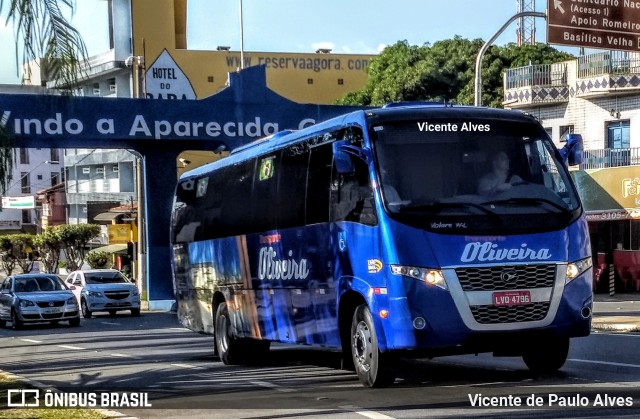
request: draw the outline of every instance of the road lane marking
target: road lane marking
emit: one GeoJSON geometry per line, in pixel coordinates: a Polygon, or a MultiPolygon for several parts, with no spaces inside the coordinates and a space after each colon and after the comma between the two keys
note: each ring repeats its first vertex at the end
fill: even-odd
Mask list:
{"type": "Polygon", "coordinates": [[[101,324],[110,325],[114,325],[118,326],[122,324],[121,323],[113,322],[109,322],[104,321],[100,322],[101,324]]]}
{"type": "Polygon", "coordinates": [[[76,346],[66,345],[57,345],[58,347],[66,349],[77,350],[83,350],[86,348],[76,346]]]}
{"type": "Polygon", "coordinates": [[[21,338],[20,340],[27,342],[34,343],[42,343],[43,341],[36,340],[32,339],[21,338]]]}
{"type": "Polygon", "coordinates": [[[296,390],[294,389],[283,387],[276,384],[263,381],[259,381],[255,380],[256,381],[249,381],[249,383],[263,387],[264,387],[276,390],[284,393],[295,392],[296,390]]]}
{"type": "Polygon", "coordinates": [[[172,363],[170,365],[182,368],[197,369],[202,369],[202,367],[197,366],[188,364],[172,363]]]}
{"type": "Polygon", "coordinates": [[[614,362],[604,361],[589,360],[577,359],[567,359],[567,361],[577,362],[598,364],[612,366],[624,367],[633,368],[640,368],[640,365],[636,364],[631,364],[614,362]]]}
{"type": "Polygon", "coordinates": [[[337,406],[341,409],[346,410],[371,419],[395,419],[394,417],[390,416],[377,412],[364,409],[357,406],[349,405],[345,405],[341,406],[337,406]]]}
{"type": "Polygon", "coordinates": [[[117,353],[112,353],[111,356],[118,357],[128,358],[132,358],[134,357],[133,355],[117,353]]]}

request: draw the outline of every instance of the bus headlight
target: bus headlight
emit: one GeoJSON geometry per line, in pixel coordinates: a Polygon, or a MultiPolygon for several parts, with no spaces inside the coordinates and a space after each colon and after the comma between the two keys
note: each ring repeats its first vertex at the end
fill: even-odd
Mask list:
{"type": "Polygon", "coordinates": [[[567,283],[574,279],[590,268],[592,267],[592,261],[591,257],[590,257],[568,264],[566,270],[566,283],[567,283]]]}
{"type": "Polygon", "coordinates": [[[447,286],[442,271],[434,269],[422,268],[397,265],[390,265],[392,274],[412,277],[412,278],[424,281],[427,285],[435,286],[447,290],[447,286]]]}

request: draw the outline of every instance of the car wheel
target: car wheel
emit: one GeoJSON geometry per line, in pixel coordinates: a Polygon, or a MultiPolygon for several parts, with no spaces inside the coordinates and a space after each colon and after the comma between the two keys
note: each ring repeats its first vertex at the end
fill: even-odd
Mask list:
{"type": "Polygon", "coordinates": [[[15,310],[12,310],[11,315],[12,322],[12,326],[14,330],[19,330],[23,328],[23,323],[22,321],[18,319],[17,314],[15,310]]]}
{"type": "Polygon", "coordinates": [[[92,314],[92,313],[88,308],[87,303],[85,299],[82,299],[81,302],[81,309],[83,317],[89,319],[87,318],[91,318],[92,314]]]}
{"type": "Polygon", "coordinates": [[[78,317],[69,320],[69,325],[72,327],[76,327],[80,326],[80,317],[78,317]]]}
{"type": "Polygon", "coordinates": [[[139,316],[140,314],[140,310],[139,308],[137,309],[131,309],[131,315],[134,316],[139,316]]]}
{"type": "Polygon", "coordinates": [[[382,387],[390,385],[395,381],[395,373],[392,355],[380,352],[378,345],[376,332],[371,314],[369,309],[365,304],[361,304],[356,310],[353,317],[351,329],[351,351],[354,365],[360,382],[366,387],[382,387]]]}

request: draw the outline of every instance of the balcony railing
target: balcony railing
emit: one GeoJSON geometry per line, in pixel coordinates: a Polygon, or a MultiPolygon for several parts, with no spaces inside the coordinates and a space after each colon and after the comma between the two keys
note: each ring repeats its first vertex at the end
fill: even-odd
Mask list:
{"type": "Polygon", "coordinates": [[[585,150],[583,156],[583,162],[580,166],[580,169],[591,169],[615,167],[635,165],[640,165],[640,148],[628,148],[624,149],[618,148],[614,149],[608,148],[606,149],[585,150]]]}
{"type": "Polygon", "coordinates": [[[578,66],[578,78],[587,78],[610,74],[636,74],[640,73],[640,54],[626,51],[610,51],[606,52],[591,54],[579,57],[577,60],[578,66]]]}
{"type": "Polygon", "coordinates": [[[530,65],[522,67],[507,69],[505,75],[505,90],[527,87],[540,86],[562,86],[567,85],[567,63],[556,63],[554,64],[548,64],[530,65]]]}

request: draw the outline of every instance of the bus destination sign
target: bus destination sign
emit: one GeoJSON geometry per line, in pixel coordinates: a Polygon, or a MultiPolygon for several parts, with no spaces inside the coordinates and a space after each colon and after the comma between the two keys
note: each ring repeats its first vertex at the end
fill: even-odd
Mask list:
{"type": "Polygon", "coordinates": [[[640,51],[640,0],[548,0],[548,8],[547,43],[556,44],[614,50],[640,51]]]}

